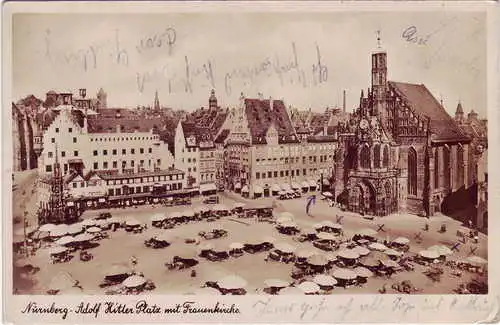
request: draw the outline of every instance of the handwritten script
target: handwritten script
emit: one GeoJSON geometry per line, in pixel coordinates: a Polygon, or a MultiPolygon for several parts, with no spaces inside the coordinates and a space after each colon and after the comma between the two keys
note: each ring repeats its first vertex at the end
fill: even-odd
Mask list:
{"type": "Polygon", "coordinates": [[[257,86],[262,82],[270,80],[284,86],[293,85],[300,88],[315,87],[327,83],[329,77],[327,64],[322,56],[320,45],[304,49],[302,53],[308,54],[309,62],[301,57],[295,42],[290,42],[289,51],[273,52],[270,48],[270,55],[257,60],[253,63],[229,66],[224,62],[218,63],[213,57],[200,58],[199,54],[176,52],[176,45],[183,40],[178,38],[177,30],[170,25],[163,29],[142,36],[127,45],[123,41],[125,36],[130,42],[130,35],[123,36],[118,29],[113,31],[113,36],[83,46],[70,48],[60,46],[50,30],[44,32],[44,50],[37,52],[55,66],[69,68],[78,73],[85,73],[112,68],[119,72],[129,73],[140,94],[149,88],[157,88],[159,83],[167,86],[169,93],[182,93],[191,94],[197,89],[215,88],[224,90],[229,95],[246,87],[257,86]]]}
{"type": "Polygon", "coordinates": [[[412,299],[400,296],[396,297],[378,296],[368,299],[349,297],[332,301],[325,298],[317,299],[311,299],[305,302],[291,302],[292,300],[277,299],[273,297],[268,297],[260,299],[253,304],[253,308],[257,313],[257,317],[265,318],[270,316],[283,315],[287,315],[293,319],[299,319],[302,321],[309,321],[329,319],[335,321],[352,321],[366,319],[370,319],[370,314],[390,313],[392,316],[400,318],[409,317],[418,318],[425,314],[436,312],[488,312],[494,310],[494,304],[498,304],[498,298],[492,300],[485,296],[481,297],[475,296],[446,299],[442,297],[425,298],[416,302],[412,299]]]}

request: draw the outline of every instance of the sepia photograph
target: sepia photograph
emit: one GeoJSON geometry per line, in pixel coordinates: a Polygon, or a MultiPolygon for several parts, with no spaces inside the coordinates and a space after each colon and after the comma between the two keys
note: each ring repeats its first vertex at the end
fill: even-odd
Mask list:
{"type": "MultiPolygon", "coordinates": [[[[12,287],[5,290],[14,295],[413,295],[488,295],[488,109],[487,14],[483,11],[235,11],[228,11],[174,12],[15,13],[11,19],[11,106],[8,148],[12,183],[11,212],[4,221],[11,231],[12,287]]],[[[41,312],[29,303],[22,313],[41,312]]]]}

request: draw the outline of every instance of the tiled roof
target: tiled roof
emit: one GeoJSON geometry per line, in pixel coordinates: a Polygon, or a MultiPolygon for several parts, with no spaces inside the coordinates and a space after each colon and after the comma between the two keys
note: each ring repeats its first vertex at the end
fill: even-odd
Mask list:
{"type": "Polygon", "coordinates": [[[413,110],[418,114],[430,118],[431,123],[430,124],[433,141],[466,141],[469,139],[460,129],[450,116],[426,87],[425,85],[389,81],[389,86],[395,90],[401,97],[405,99],[413,110]]]}
{"type": "Polygon", "coordinates": [[[230,132],[230,130],[229,129],[225,129],[221,131],[214,141],[216,143],[223,143],[228,136],[230,132]]]}
{"type": "Polygon", "coordinates": [[[252,99],[245,99],[245,112],[247,117],[249,129],[252,137],[252,143],[265,144],[267,132],[272,123],[278,132],[279,143],[299,142],[296,135],[289,116],[282,100],[273,100],[271,109],[270,100],[252,99]]]}
{"type": "Polygon", "coordinates": [[[196,141],[193,146],[198,146],[202,140],[208,142],[213,141],[212,129],[208,127],[203,127],[196,124],[192,121],[182,121],[181,124],[186,142],[186,146],[190,146],[187,139],[191,137],[194,137],[196,141]]]}
{"type": "Polygon", "coordinates": [[[334,135],[315,135],[307,137],[307,141],[313,143],[335,142],[337,141],[334,135]]]}
{"type": "Polygon", "coordinates": [[[142,132],[148,132],[153,129],[153,133],[158,133],[158,130],[161,125],[161,120],[151,118],[129,117],[121,118],[106,116],[101,116],[97,115],[88,118],[88,133],[113,133],[117,132],[117,126],[120,125],[121,127],[121,132],[125,133],[142,132]]]}

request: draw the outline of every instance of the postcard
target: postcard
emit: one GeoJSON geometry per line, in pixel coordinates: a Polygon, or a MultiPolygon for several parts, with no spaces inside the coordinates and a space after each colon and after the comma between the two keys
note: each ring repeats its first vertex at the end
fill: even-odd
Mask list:
{"type": "Polygon", "coordinates": [[[496,210],[497,172],[487,162],[495,164],[499,97],[498,7],[485,3],[314,2],[54,2],[8,2],[3,11],[3,165],[4,292],[6,321],[14,323],[54,323],[157,322],[218,323],[497,322],[499,305],[496,253],[498,219],[488,217],[489,208],[496,210]]]}

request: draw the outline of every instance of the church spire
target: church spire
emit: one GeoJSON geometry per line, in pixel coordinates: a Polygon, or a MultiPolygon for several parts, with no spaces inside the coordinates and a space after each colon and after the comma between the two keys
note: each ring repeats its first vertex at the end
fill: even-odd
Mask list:
{"type": "Polygon", "coordinates": [[[160,104],[158,95],[158,91],[156,91],[155,94],[154,105],[154,109],[155,111],[159,111],[160,109],[160,104]]]}

